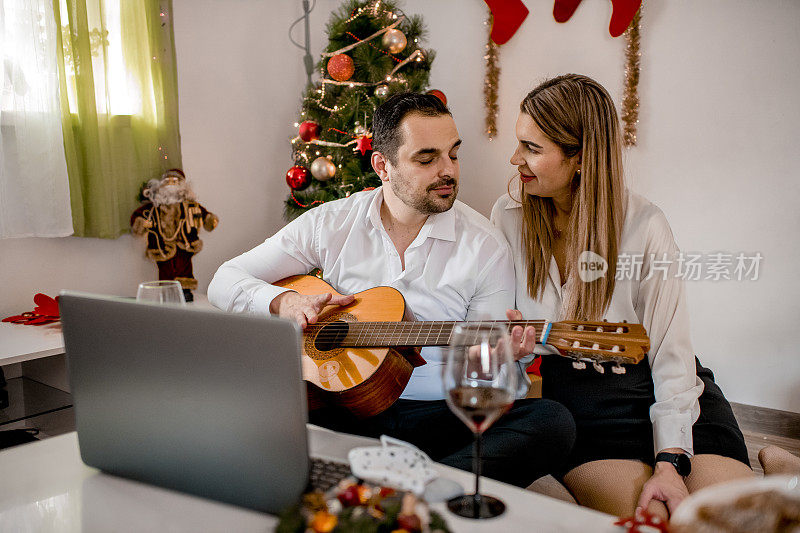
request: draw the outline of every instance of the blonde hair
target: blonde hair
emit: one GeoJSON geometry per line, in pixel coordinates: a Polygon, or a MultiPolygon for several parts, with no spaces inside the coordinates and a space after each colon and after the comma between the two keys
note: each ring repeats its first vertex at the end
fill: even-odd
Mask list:
{"type": "MultiPolygon", "coordinates": [[[[567,159],[581,153],[581,166],[573,181],[573,202],[567,231],[566,264],[566,290],[560,318],[579,320],[600,320],[609,306],[614,288],[618,249],[624,216],[624,188],[619,121],[612,99],[600,84],[588,77],[575,74],[566,74],[546,81],[530,92],[520,104],[521,112],[529,114],[543,133],[561,149],[567,159]],[[608,273],[594,281],[584,283],[579,280],[577,271],[579,254],[588,250],[602,256],[608,263],[608,273]]],[[[552,199],[525,194],[520,183],[523,223],[522,242],[528,268],[527,289],[532,298],[538,298],[543,293],[553,252],[555,207],[552,199]]]]}

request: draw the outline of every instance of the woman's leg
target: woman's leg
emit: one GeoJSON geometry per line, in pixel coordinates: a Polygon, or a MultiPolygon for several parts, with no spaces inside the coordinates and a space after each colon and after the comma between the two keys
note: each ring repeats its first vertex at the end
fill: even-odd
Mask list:
{"type": "MultiPolygon", "coordinates": [[[[580,504],[615,516],[626,517],[633,515],[644,483],[652,476],[654,470],[648,465],[638,460],[606,459],[585,463],[570,470],[563,478],[564,483],[580,504]]],[[[648,507],[649,512],[666,520],[668,516],[667,508],[662,502],[653,500],[648,507]]]]}
{"type": "Polygon", "coordinates": [[[719,455],[711,454],[698,454],[691,459],[692,467],[691,474],[685,478],[685,482],[690,493],[694,492],[708,486],[737,479],[755,477],[754,472],[746,465],[738,460],[719,455]]]}
{"type": "Polygon", "coordinates": [[[748,454],[744,438],[730,405],[719,386],[715,383],[713,373],[696,359],[697,376],[704,382],[704,393],[699,397],[700,416],[693,426],[694,447],[695,455],[692,459],[692,471],[685,481],[690,493],[711,485],[732,480],[755,476],[749,465],[748,454]]]}

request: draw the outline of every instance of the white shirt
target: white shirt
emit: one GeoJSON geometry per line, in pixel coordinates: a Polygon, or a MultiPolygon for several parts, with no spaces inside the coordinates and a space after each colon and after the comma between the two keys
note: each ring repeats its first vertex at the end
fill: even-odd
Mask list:
{"type": "MultiPolygon", "coordinates": [[[[382,188],[354,194],[347,198],[323,204],[303,214],[255,248],[223,264],[216,273],[208,289],[209,301],[218,308],[228,311],[267,315],[271,300],[286,290],[269,284],[291,275],[304,274],[315,268],[320,268],[326,281],[342,294],[351,294],[378,286],[389,286],[399,290],[417,319],[423,321],[505,319],[505,311],[514,304],[514,269],[508,245],[503,237],[486,218],[458,200],[449,211],[430,215],[415,239],[404,254],[405,271],[395,247],[381,221],[380,210],[383,200],[382,188]]],[[[420,352],[428,364],[416,368],[401,398],[420,400],[440,400],[444,398],[442,382],[443,349],[428,347],[420,352]]],[[[520,361],[520,395],[524,395],[529,383],[523,368],[531,361],[531,357],[520,361]]]]}
{"type": "MultiPolygon", "coordinates": [[[[666,218],[660,209],[639,195],[628,193],[619,253],[643,258],[640,275],[616,280],[611,302],[603,318],[611,322],[626,321],[643,324],[649,336],[651,346],[648,356],[654,387],[655,402],[650,409],[655,451],[667,448],[680,448],[693,455],[692,426],[699,416],[700,411],[698,399],[703,390],[703,382],[697,377],[694,355],[691,344],[688,313],[683,282],[675,276],[676,257],[678,249],[666,218]],[[672,262],[668,273],[661,271],[651,259],[662,260],[664,252],[672,262]]],[[[490,219],[505,235],[512,248],[516,273],[516,306],[526,318],[557,320],[562,306],[562,284],[555,259],[551,258],[547,283],[540,300],[531,299],[527,290],[527,268],[522,247],[522,210],[519,203],[504,194],[494,205],[490,219]]],[[[552,347],[537,345],[536,354],[557,353],[552,347]]]]}

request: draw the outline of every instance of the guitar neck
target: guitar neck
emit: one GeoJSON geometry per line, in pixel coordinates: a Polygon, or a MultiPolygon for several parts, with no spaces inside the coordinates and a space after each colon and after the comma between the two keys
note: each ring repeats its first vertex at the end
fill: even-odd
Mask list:
{"type": "MultiPolygon", "coordinates": [[[[537,343],[541,343],[546,338],[550,322],[542,320],[528,321],[498,321],[462,322],[450,321],[414,322],[357,322],[348,324],[346,334],[337,340],[337,344],[343,347],[398,347],[413,346],[417,347],[434,346],[446,346],[450,344],[454,328],[458,325],[472,325],[476,326],[500,324],[506,326],[509,331],[515,326],[535,326],[537,333],[537,343]]],[[[326,335],[324,325],[319,335],[326,335]]]]}

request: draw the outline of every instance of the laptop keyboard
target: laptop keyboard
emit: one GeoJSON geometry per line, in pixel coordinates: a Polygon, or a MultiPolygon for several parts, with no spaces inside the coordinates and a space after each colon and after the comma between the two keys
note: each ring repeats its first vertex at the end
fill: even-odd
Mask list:
{"type": "Polygon", "coordinates": [[[351,475],[350,464],[334,461],[330,461],[312,457],[311,461],[309,481],[309,486],[311,490],[318,490],[326,492],[338,484],[343,479],[351,475]]]}

